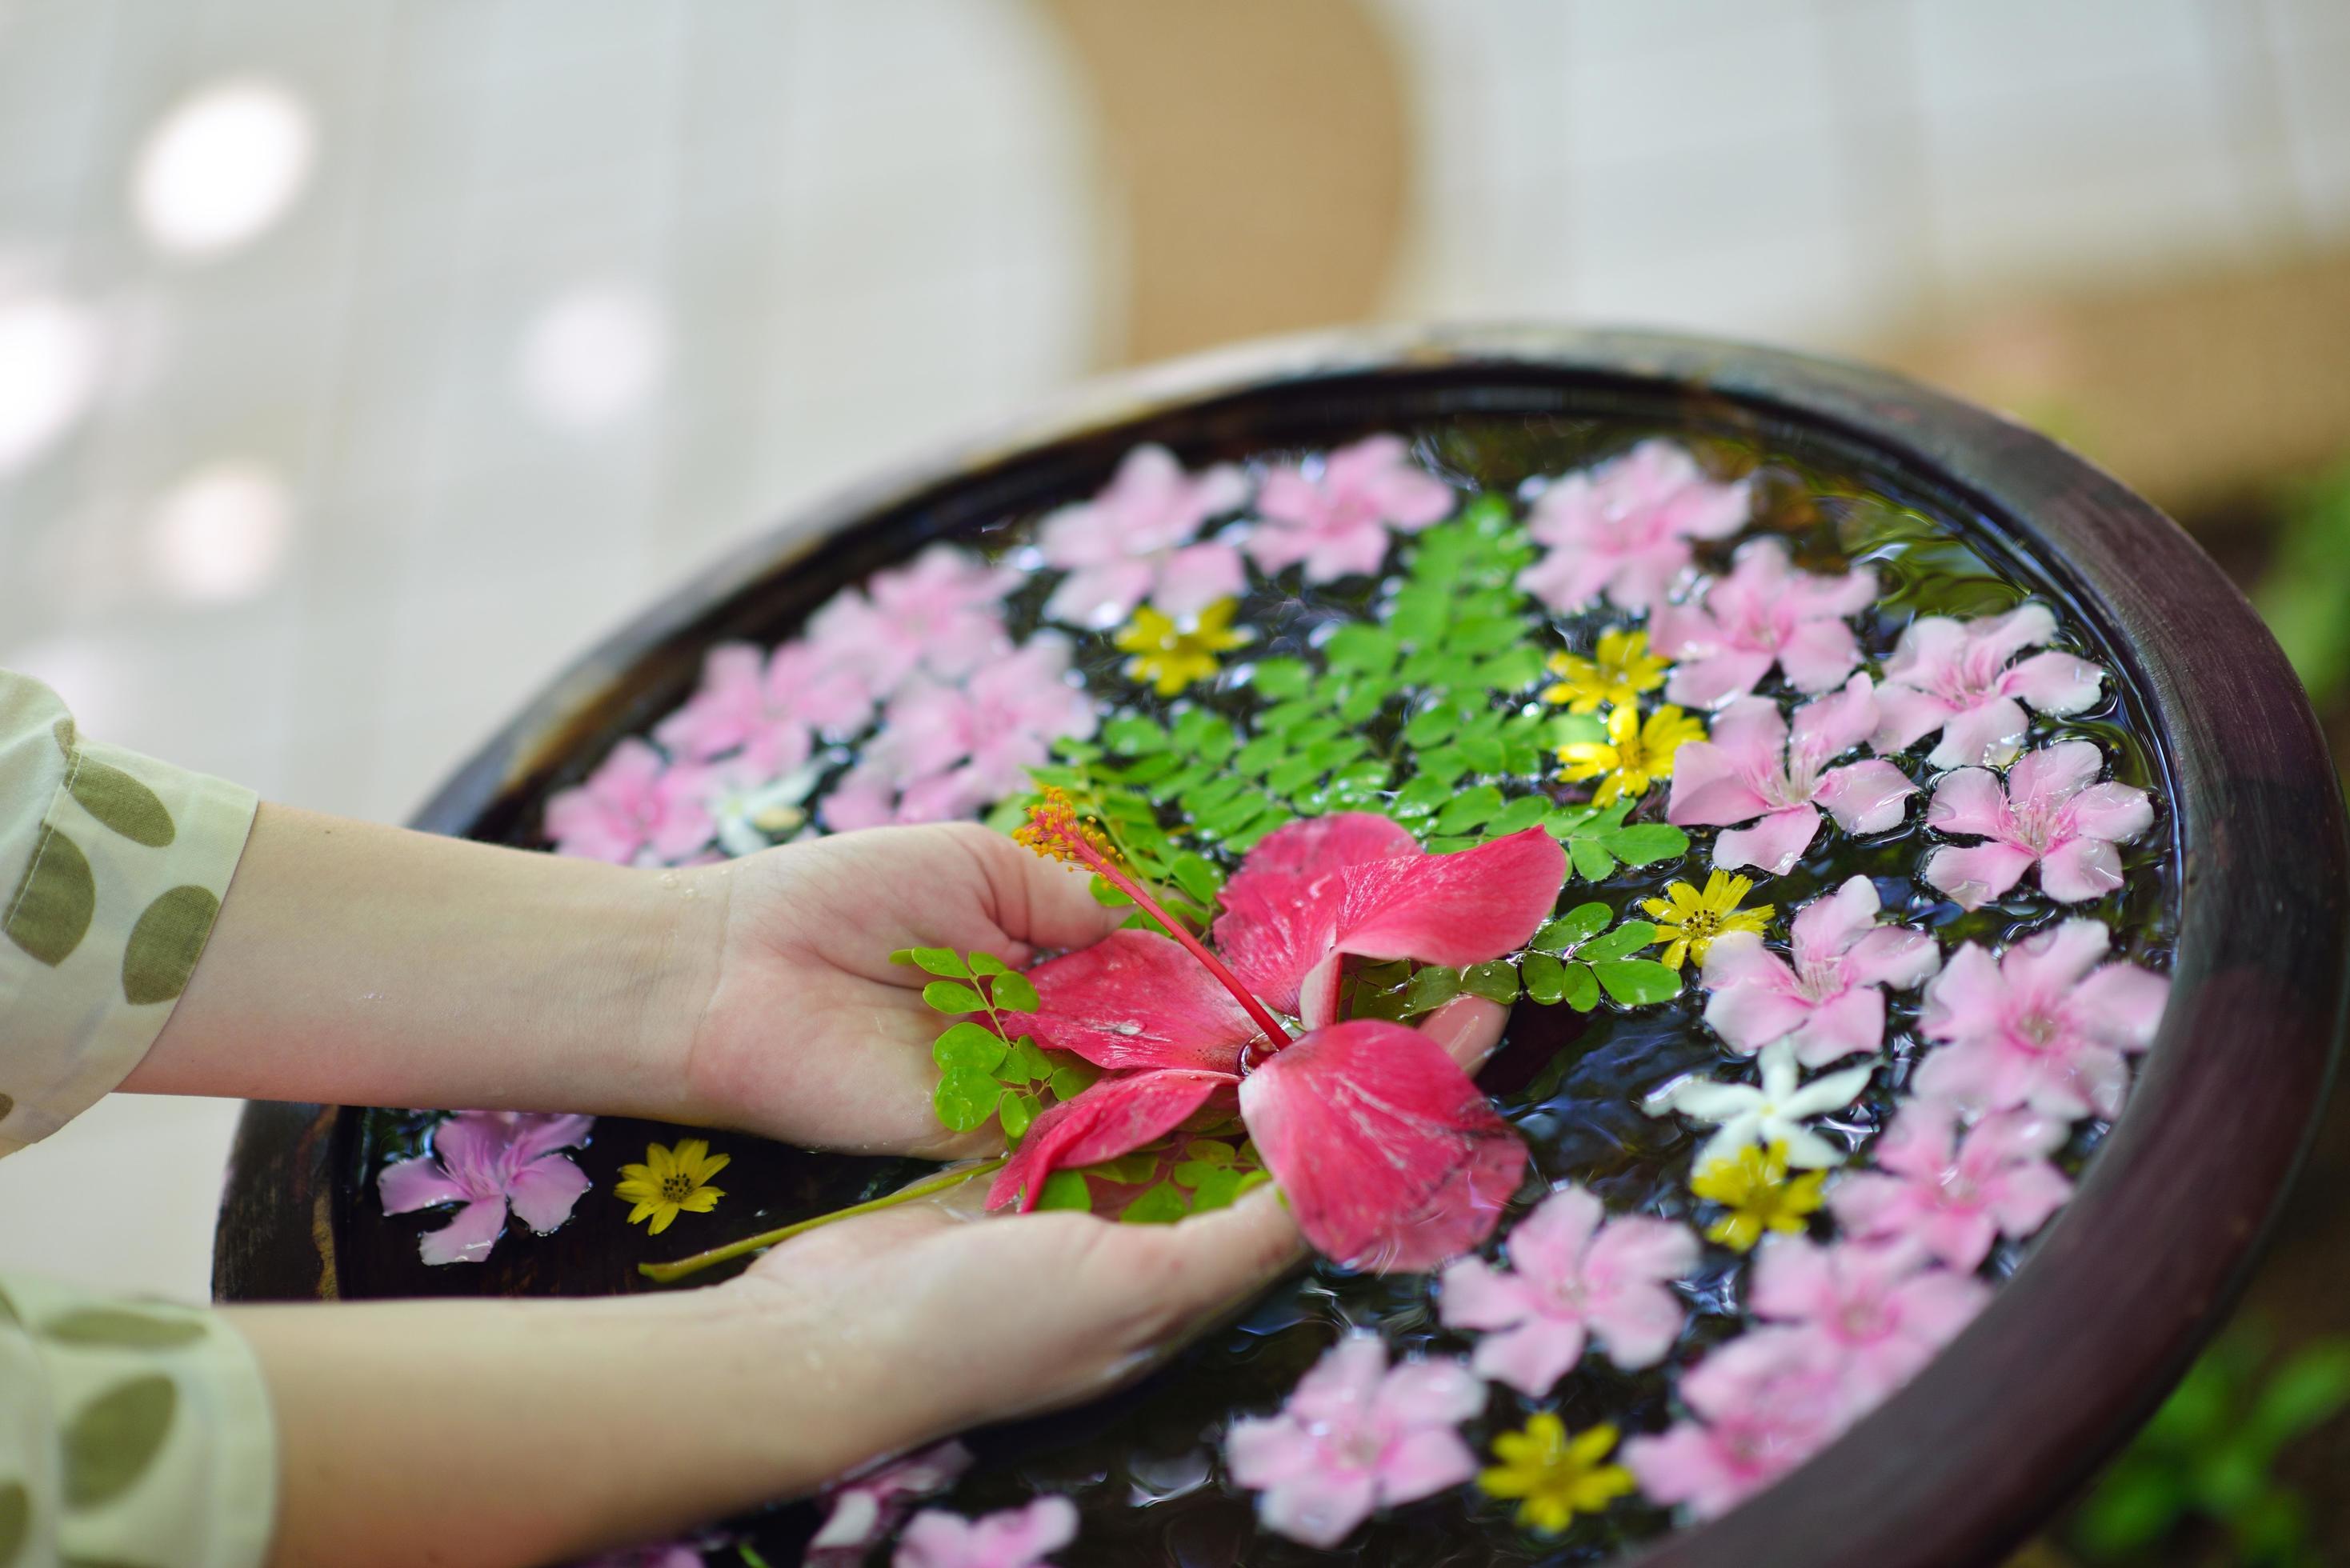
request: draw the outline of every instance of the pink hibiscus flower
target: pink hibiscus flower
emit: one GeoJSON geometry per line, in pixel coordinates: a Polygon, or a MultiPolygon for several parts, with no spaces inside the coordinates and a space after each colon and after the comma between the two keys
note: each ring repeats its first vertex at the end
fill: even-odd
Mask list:
{"type": "Polygon", "coordinates": [[[450,1203],[464,1205],[448,1226],[421,1237],[421,1255],[427,1265],[484,1261],[504,1231],[509,1211],[537,1233],[546,1234],[562,1224],[590,1183],[578,1166],[558,1151],[584,1144],[595,1118],[582,1115],[548,1115],[499,1111],[461,1111],[432,1131],[432,1154],[391,1163],[379,1174],[379,1192],[387,1215],[450,1203]]]}
{"type": "Polygon", "coordinates": [[[953,820],[1030,787],[1028,770],[1049,761],[1055,740],[1092,736],[1099,720],[1093,701],[1069,679],[1072,648],[1066,637],[1042,631],[1018,649],[993,660],[955,686],[918,679],[891,700],[864,764],[845,777],[827,806],[827,823],[837,829],[857,821],[886,783],[898,793],[885,819],[902,823],[953,820]]]}
{"type": "Polygon", "coordinates": [[[1710,480],[1685,450],[1669,441],[1650,440],[1586,472],[1570,473],[1549,485],[1534,503],[1528,529],[1534,541],[1548,547],[1543,558],[1519,574],[1517,587],[1564,614],[1587,609],[1602,595],[1623,610],[1640,611],[1661,603],[1677,578],[1692,564],[1691,539],[1721,539],[1737,532],[1751,517],[1751,488],[1747,480],[1723,484],[1710,480]]]}
{"type": "Polygon", "coordinates": [[[1469,966],[1520,947],[1550,914],[1566,869],[1558,843],[1537,827],[1457,854],[1430,855],[1399,825],[1369,814],[1342,813],[1286,825],[1261,841],[1225,886],[1211,953],[1090,844],[1066,801],[1049,795],[1023,837],[1101,874],[1178,936],[1126,930],[1030,971],[1041,1002],[1035,1015],[1008,1015],[1007,1024],[1109,1071],[1092,1088],[1038,1116],[993,1185],[989,1206],[1034,1207],[1051,1171],[1109,1160],[1165,1135],[1202,1108],[1236,1106],[1310,1243],[1351,1268],[1422,1270],[1472,1247],[1489,1234],[1525,1167],[1524,1146],[1442,1047],[1419,1031],[1376,1019],[1335,1023],[1343,955],[1469,966]],[[1307,1032],[1295,1038],[1275,1012],[1300,1016],[1307,1032]]]}
{"type": "Polygon", "coordinates": [[[1874,1055],[1881,1049],[1885,1019],[1884,986],[1906,989],[1922,983],[1938,968],[1939,951],[1931,936],[1918,930],[1876,925],[1881,904],[1875,888],[1866,877],[1854,876],[1830,895],[1805,905],[1792,922],[1792,963],[1766,949],[1758,934],[1734,931],[1714,939],[1702,963],[1702,983],[1710,992],[1704,1020],[1738,1054],[1752,1055],[1779,1039],[1791,1041],[1796,1060],[1805,1067],[1819,1068],[1855,1054],[1874,1055]]]}
{"type": "Polygon", "coordinates": [[[885,697],[919,671],[953,680],[1009,649],[1010,641],[997,611],[1002,598],[1022,580],[1018,570],[990,566],[942,543],[925,549],[906,566],[875,574],[863,589],[842,589],[807,622],[806,641],[827,664],[857,676],[875,698],[885,697]]]}
{"type": "Polygon", "coordinates": [[[1473,1370],[1537,1398],[1544,1397],[1582,1357],[1586,1337],[1596,1340],[1616,1366],[1635,1370],[1660,1361],[1682,1329],[1686,1313],[1669,1284],[1695,1267],[1700,1249],[1687,1227],[1649,1217],[1620,1217],[1603,1222],[1603,1205],[1591,1192],[1571,1186],[1554,1192],[1512,1231],[1505,1244],[1511,1272],[1501,1272],[1473,1255],[1448,1265],[1442,1276],[1441,1321],[1448,1326],[1487,1331],[1471,1354],[1473,1370]]]}
{"type": "Polygon", "coordinates": [[[1477,1471],[1477,1459],[1456,1428],[1486,1406],[1484,1386],[1456,1360],[1408,1361],[1389,1368],[1384,1345],[1376,1334],[1356,1333],[1342,1338],[1298,1384],[1277,1416],[1236,1419],[1226,1438],[1227,1463],[1234,1483],[1259,1492],[1258,1515],[1266,1528],[1295,1541],[1325,1550],[1336,1544],[1377,1508],[1412,1501],[1468,1481],[1477,1471]]]}
{"type": "Polygon", "coordinates": [[[558,853],[628,865],[648,853],[658,861],[677,861],[710,845],[717,827],[704,803],[712,784],[708,769],[691,763],[669,764],[653,746],[633,737],[622,740],[582,784],[554,794],[545,807],[545,831],[558,853]]]}
{"type": "Polygon", "coordinates": [[[861,729],[872,714],[873,702],[861,680],[848,669],[830,662],[820,649],[806,642],[791,642],[765,655],[749,643],[714,645],[705,657],[702,684],[689,702],[658,724],[653,736],[676,755],[690,762],[706,761],[739,752],[747,766],[770,778],[802,765],[811,753],[816,733],[844,736],[861,729]]]}
{"type": "Polygon", "coordinates": [[[1850,1417],[1856,1419],[1905,1383],[1965,1327],[1990,1300],[1990,1287],[1980,1280],[1929,1265],[1923,1251],[1911,1246],[1869,1247],[1850,1242],[1825,1248],[1803,1237],[1781,1234],[1765,1237],[1757,1256],[1749,1301],[1759,1316],[1786,1324],[1825,1340],[1841,1368],[1850,1417]]]}
{"type": "Polygon", "coordinates": [[[1196,615],[1218,599],[1237,595],[1245,587],[1245,570],[1238,549],[1217,542],[1191,543],[1208,519],[1238,508],[1248,495],[1248,481],[1235,466],[1218,465],[1189,476],[1165,447],[1147,443],[1128,452],[1108,485],[1090,501],[1061,509],[1044,520],[1037,537],[1045,562],[1069,573],[1046,602],[1043,614],[1049,619],[1101,630],[1120,624],[1146,599],[1178,619],[1196,615]]]}
{"type": "Polygon", "coordinates": [[[1925,1056],[1913,1079],[1917,1096],[1970,1109],[1994,1111],[2025,1106],[2045,1116],[2074,1119],[2093,1114],[2110,1118],[2118,1113],[2128,1075],[2125,1057],[2150,1045],[2168,998],[2168,980],[2126,962],[2103,963],[2111,939],[2103,923],[2076,918],[2017,943],[1998,961],[1975,943],[1964,944],[1927,988],[1920,1028],[1929,1039],[1946,1044],[1925,1056]]]}
{"type": "Polygon", "coordinates": [[[972,1521],[944,1511],[926,1511],[915,1516],[904,1532],[892,1560],[893,1568],[1046,1568],[1045,1554],[1066,1546],[1076,1538],[1078,1518],[1076,1505],[1064,1496],[1045,1495],[1035,1499],[1023,1508],[998,1511],[972,1521]]]}
{"type": "Polygon", "coordinates": [[[1667,818],[1672,825],[1724,826],[1714,846],[1713,865],[1727,869],[1752,865],[1773,876],[1784,875],[1808,848],[1818,829],[1823,806],[1850,834],[1881,833],[1899,824],[1915,787],[1895,765],[1877,758],[1829,768],[1830,760],[1861,744],[1877,725],[1877,708],[1867,676],[1854,674],[1841,691],[1795,708],[1792,732],[1776,702],[1758,696],[1736,699],[1716,719],[1709,740],[1685,742],[1675,753],[1667,818]]]}
{"type": "Polygon", "coordinates": [[[2104,670],[2070,653],[2052,650],[2015,662],[2022,649],[2046,644],[2055,635],[2055,618],[2044,605],[2027,604],[2003,615],[1962,622],[1945,617],[1921,617],[1905,629],[1886,666],[1878,700],[1882,722],[1874,741],[1879,753],[1900,752],[1939,730],[1941,737],[1928,759],[1937,768],[2003,765],[2014,757],[2027,731],[2026,705],[2044,714],[2062,716],[2081,712],[2097,701],[2104,670]]]}
{"type": "Polygon", "coordinates": [[[1711,1353],[1681,1379],[1680,1397],[1698,1419],[1679,1422],[1660,1435],[1632,1438],[1624,1444],[1624,1461],[1651,1501],[1665,1505],[1685,1504],[1698,1519],[1716,1517],[1802,1463],[1834,1439],[1847,1426],[1851,1411],[1836,1352],[1825,1337],[1793,1329],[1762,1329],[1741,1335],[1711,1353]]]}
{"type": "Polygon", "coordinates": [[[807,1544],[802,1568],[857,1568],[865,1562],[870,1547],[889,1532],[915,1498],[943,1489],[971,1465],[973,1457],[960,1442],[950,1439],[918,1452],[880,1464],[837,1484],[826,1493],[829,1506],[826,1521],[807,1544]]]}
{"type": "Polygon", "coordinates": [[[1979,1267],[1999,1235],[2018,1241],[2035,1232],[2071,1197],[2072,1184],[2047,1158],[2067,1140],[2066,1122],[2022,1109],[1987,1115],[1960,1139],[1958,1108],[1931,1099],[1906,1101],[1871,1152],[1878,1169],[1844,1174],[1829,1192],[1829,1204],[1845,1231],[1863,1241],[1912,1240],[1953,1269],[1970,1272],[1979,1267]]]}
{"type": "Polygon", "coordinates": [[[1414,533],[1449,515],[1456,503],[1453,492],[1442,480],[1409,463],[1406,444],[1393,434],[1371,437],[1327,454],[1317,479],[1303,466],[1283,466],[1265,476],[1257,502],[1258,518],[1245,543],[1251,556],[1269,574],[1303,562],[1305,581],[1317,584],[1347,576],[1377,573],[1387,556],[1390,528],[1414,533]]]}
{"type": "Polygon", "coordinates": [[[2138,837],[2154,820],[2147,792],[2116,782],[2093,784],[2104,763],[2095,742],[2069,740],[2027,754],[2010,768],[2003,788],[2000,777],[1982,768],[1959,768],[1938,782],[1927,813],[1927,825],[1945,834],[1979,836],[1990,841],[1971,846],[1937,847],[1927,857],[1922,874],[1928,883],[1970,910],[2009,891],[2036,863],[2042,891],[2055,901],[2070,903],[2095,898],[2121,886],[2123,878],[2116,844],[2138,837]]]}
{"type": "Polygon", "coordinates": [[[1730,575],[1711,583],[1700,602],[1658,605],[1654,613],[1650,646],[1659,656],[1679,661],[1666,686],[1667,701],[1687,707],[1710,710],[1751,692],[1775,666],[1795,691],[1820,693],[1845,682],[1860,659],[1857,640],[1845,619],[1869,607],[1876,598],[1876,576],[1861,567],[1836,577],[1822,577],[1793,569],[1783,545],[1774,538],[1760,538],[1740,546],[1730,575]]]}

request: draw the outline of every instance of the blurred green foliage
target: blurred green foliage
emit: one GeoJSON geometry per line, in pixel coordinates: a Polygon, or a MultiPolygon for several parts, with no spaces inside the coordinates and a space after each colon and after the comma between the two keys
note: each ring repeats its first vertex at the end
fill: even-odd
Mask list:
{"type": "Polygon", "coordinates": [[[2286,494],[2275,556],[2254,596],[2255,604],[2283,648],[2314,702],[2322,704],[2341,692],[2350,679],[2350,462],[2326,475],[2296,487],[2286,494]]]}

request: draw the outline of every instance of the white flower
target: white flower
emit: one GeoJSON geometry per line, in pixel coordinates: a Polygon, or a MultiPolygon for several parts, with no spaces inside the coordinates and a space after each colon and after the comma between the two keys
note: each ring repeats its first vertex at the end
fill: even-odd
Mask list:
{"type": "Polygon", "coordinates": [[[1818,1168],[1840,1164],[1843,1157],[1833,1144],[1804,1125],[1808,1118],[1846,1108],[1865,1090],[1874,1068],[1866,1064],[1830,1074],[1803,1085],[1792,1042],[1784,1037],[1762,1048],[1759,1054],[1760,1085],[1728,1084],[1700,1078],[1682,1079],[1650,1096],[1643,1106],[1653,1116],[1677,1112],[1719,1128],[1697,1158],[1695,1168],[1702,1170],[1718,1160],[1733,1159],[1743,1147],[1783,1142],[1790,1168],[1818,1168]]]}
{"type": "Polygon", "coordinates": [[[728,855],[738,857],[758,852],[806,825],[808,816],[802,804],[824,772],[820,762],[797,768],[779,779],[765,781],[720,774],[705,805],[716,826],[717,841],[728,855]]]}

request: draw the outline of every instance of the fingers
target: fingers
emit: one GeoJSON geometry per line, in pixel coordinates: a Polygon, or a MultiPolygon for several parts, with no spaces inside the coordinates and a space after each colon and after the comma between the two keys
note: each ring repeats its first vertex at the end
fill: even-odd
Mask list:
{"type": "Polygon", "coordinates": [[[1306,1255],[1305,1241],[1278,1193],[1269,1186],[1257,1189],[1229,1207],[1164,1227],[1128,1227],[1153,1254],[1147,1267],[1136,1269],[1142,1287],[1152,1291],[1170,1326],[1188,1325],[1234,1307],[1283,1275],[1306,1255]]]}
{"type": "Polygon", "coordinates": [[[1006,935],[1036,948],[1060,950],[1081,948],[1097,941],[1120,925],[1128,911],[1102,906],[1091,896],[1089,874],[1082,869],[1036,855],[1002,835],[976,826],[957,825],[951,829],[976,857],[986,877],[993,918],[1006,935]]]}
{"type": "Polygon", "coordinates": [[[1418,1026],[1441,1045],[1461,1068],[1472,1076],[1497,1047],[1508,1017],[1508,1009],[1486,999],[1464,994],[1440,1006],[1418,1026]]]}

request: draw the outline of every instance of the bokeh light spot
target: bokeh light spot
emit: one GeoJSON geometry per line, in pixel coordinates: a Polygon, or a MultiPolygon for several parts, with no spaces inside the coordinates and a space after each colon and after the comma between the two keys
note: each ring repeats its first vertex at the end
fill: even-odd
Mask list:
{"type": "Polygon", "coordinates": [[[174,108],[151,131],[138,158],[132,190],[133,207],[142,228],[155,245],[187,257],[216,255],[251,241],[282,217],[300,192],[311,169],[314,149],[313,119],[302,101],[283,87],[261,78],[238,78],[210,85],[174,108]]]}
{"type": "Polygon", "coordinates": [[[149,563],[161,587],[178,598],[201,603],[226,603],[251,597],[270,587],[280,573],[292,528],[294,503],[284,483],[273,469],[250,460],[232,459],[211,462],[188,473],[157,502],[148,524],[149,563]]]}
{"type": "Polygon", "coordinates": [[[98,386],[101,335],[93,313],[50,295],[28,295],[0,301],[0,476],[25,466],[57,440],[88,410],[98,386]]]}
{"type": "Polygon", "coordinates": [[[600,283],[577,286],[548,301],[530,321],[521,342],[517,369],[522,394],[532,410],[552,425],[579,431],[605,427],[639,410],[657,389],[668,365],[669,334],[665,311],[643,289],[629,285],[600,283]]]}

